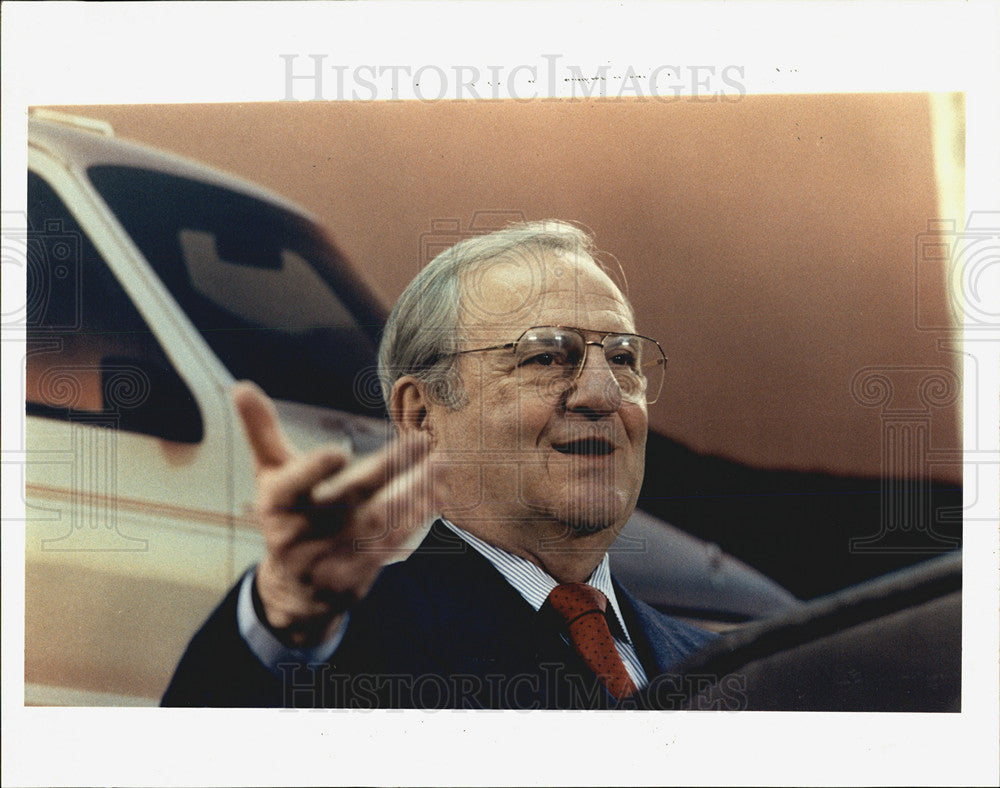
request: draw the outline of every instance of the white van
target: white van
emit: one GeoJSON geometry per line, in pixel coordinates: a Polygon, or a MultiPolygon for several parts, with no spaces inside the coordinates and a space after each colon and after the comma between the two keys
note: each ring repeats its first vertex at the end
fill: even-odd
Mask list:
{"type": "MultiPolygon", "coordinates": [[[[252,378],[275,399],[287,434],[302,449],[333,439],[364,453],[382,444],[388,436],[375,369],[375,350],[386,313],[312,218],[280,197],[199,164],[117,139],[105,123],[37,111],[29,121],[27,248],[28,280],[25,395],[27,420],[25,702],[29,704],[104,705],[156,704],[190,636],[245,568],[259,559],[263,545],[251,517],[252,469],[250,453],[227,392],[235,379],[252,378]]],[[[698,618],[736,621],[775,611],[795,601],[781,588],[703,543],[638,512],[612,558],[624,582],[661,609],[696,612],[698,618]]]]}

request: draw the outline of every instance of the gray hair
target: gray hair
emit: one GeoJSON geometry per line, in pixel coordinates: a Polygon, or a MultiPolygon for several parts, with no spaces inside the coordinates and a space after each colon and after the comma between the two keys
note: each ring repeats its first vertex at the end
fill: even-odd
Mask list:
{"type": "Polygon", "coordinates": [[[467,402],[453,354],[460,348],[463,336],[460,308],[475,300],[468,283],[468,275],[500,259],[509,260],[514,253],[524,257],[552,251],[587,255],[603,271],[608,272],[598,259],[593,240],[589,233],[569,223],[551,220],[513,224],[503,229],[461,241],[438,255],[420,271],[400,296],[388,318],[378,352],[378,372],[383,398],[388,408],[394,383],[404,375],[411,375],[426,384],[428,396],[450,408],[459,409],[467,402]]]}

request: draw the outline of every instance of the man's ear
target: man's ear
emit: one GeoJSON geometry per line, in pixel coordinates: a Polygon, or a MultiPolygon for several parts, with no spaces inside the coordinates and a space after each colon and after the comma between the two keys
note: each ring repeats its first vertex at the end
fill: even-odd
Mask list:
{"type": "Polygon", "coordinates": [[[391,418],[399,434],[403,435],[414,430],[427,430],[428,403],[423,383],[414,377],[408,375],[400,378],[395,382],[390,395],[389,410],[391,418]]]}

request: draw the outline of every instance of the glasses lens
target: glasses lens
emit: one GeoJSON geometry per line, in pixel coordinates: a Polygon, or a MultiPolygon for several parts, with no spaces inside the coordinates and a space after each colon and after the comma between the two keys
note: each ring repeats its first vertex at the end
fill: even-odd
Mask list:
{"type": "MultiPolygon", "coordinates": [[[[558,398],[570,387],[581,371],[587,345],[582,335],[574,329],[554,327],[541,327],[528,330],[518,341],[516,349],[516,361],[522,380],[542,386],[547,396],[558,398]]],[[[634,402],[655,402],[661,390],[664,378],[665,359],[657,343],[649,339],[631,334],[613,334],[605,337],[603,344],[605,358],[624,399],[634,402]]]]}
{"type": "Polygon", "coordinates": [[[628,334],[606,336],[603,344],[606,360],[620,387],[623,397],[631,401],[652,403],[656,401],[663,383],[664,365],[664,357],[658,345],[653,341],[644,337],[628,334]]]}
{"type": "Polygon", "coordinates": [[[574,370],[583,356],[584,342],[582,337],[575,331],[553,327],[532,328],[521,337],[516,348],[516,363],[526,374],[563,374],[574,370]]]}

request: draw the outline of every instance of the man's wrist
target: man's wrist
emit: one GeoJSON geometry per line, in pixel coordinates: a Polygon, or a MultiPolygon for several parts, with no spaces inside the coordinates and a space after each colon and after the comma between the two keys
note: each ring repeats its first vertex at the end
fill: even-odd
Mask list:
{"type": "Polygon", "coordinates": [[[329,636],[313,647],[296,647],[280,640],[277,633],[266,622],[265,618],[258,612],[263,606],[259,599],[255,600],[255,586],[256,570],[249,570],[241,582],[237,606],[237,622],[240,635],[250,650],[264,666],[276,674],[280,672],[280,665],[291,663],[312,664],[327,662],[338,649],[349,625],[350,615],[345,613],[337,617],[337,623],[329,632],[329,636]]]}
{"type": "Polygon", "coordinates": [[[273,604],[270,610],[263,600],[260,591],[262,571],[266,573],[266,562],[256,569],[251,587],[251,599],[256,617],[283,645],[295,649],[310,649],[323,644],[335,635],[341,627],[347,613],[330,614],[327,608],[308,618],[297,618],[287,612],[275,610],[273,604]]]}

